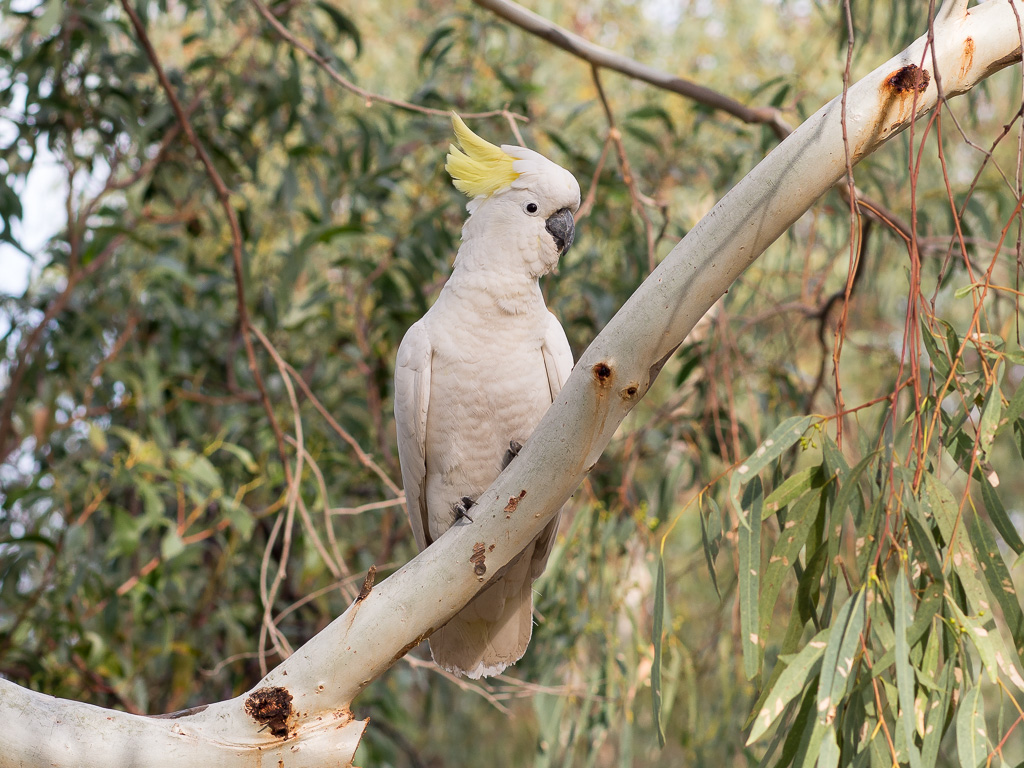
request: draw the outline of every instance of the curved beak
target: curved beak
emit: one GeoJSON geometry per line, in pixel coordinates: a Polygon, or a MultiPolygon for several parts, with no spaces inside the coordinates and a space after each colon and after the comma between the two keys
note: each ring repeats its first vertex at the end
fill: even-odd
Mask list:
{"type": "Polygon", "coordinates": [[[564,255],[573,242],[575,229],[572,212],[567,208],[562,208],[546,220],[546,229],[554,239],[559,256],[564,255]]]}

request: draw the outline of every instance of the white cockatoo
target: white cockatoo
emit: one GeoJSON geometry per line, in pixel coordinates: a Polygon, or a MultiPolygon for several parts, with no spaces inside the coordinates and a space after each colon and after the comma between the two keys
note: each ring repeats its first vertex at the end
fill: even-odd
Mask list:
{"type": "MultiPolygon", "coordinates": [[[[453,113],[453,126],[461,149],[452,144],[445,167],[457,188],[471,198],[454,269],[433,306],[406,334],[398,350],[395,379],[395,410],[399,453],[410,521],[418,546],[423,549],[439,538],[493,481],[532,432],[571,372],[573,357],[562,326],[546,306],[537,279],[551,271],[574,238],[573,214],[580,205],[580,187],[571,173],[532,150],[512,145],[495,146],[475,134],[453,113]]],[[[458,614],[429,638],[434,661],[446,670],[473,678],[496,675],[523,656],[532,634],[532,583],[543,571],[559,524],[557,515],[532,544],[458,614]]]]}

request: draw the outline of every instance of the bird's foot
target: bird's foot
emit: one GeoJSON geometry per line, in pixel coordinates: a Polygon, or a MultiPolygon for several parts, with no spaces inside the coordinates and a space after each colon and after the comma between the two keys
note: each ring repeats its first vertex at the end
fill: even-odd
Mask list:
{"type": "Polygon", "coordinates": [[[502,465],[502,469],[506,468],[522,449],[522,444],[515,440],[511,440],[509,446],[504,455],[502,465]]]}
{"type": "Polygon", "coordinates": [[[472,517],[468,514],[468,510],[476,504],[475,500],[467,496],[463,496],[458,503],[453,504],[452,510],[454,513],[453,525],[463,518],[468,519],[470,523],[474,522],[472,517]]]}

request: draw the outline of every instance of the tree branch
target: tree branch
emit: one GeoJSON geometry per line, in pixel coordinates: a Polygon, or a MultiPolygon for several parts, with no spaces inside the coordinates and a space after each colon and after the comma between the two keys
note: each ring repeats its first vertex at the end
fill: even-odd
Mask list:
{"type": "Polygon", "coordinates": [[[768,125],[781,140],[792,130],[778,109],[771,107],[751,108],[728,96],[680,77],[650,67],[591,42],[559,26],[510,0],[472,0],[475,4],[589,63],[593,66],[613,70],[630,77],[678,94],[711,108],[725,112],[747,123],[768,125]]]}

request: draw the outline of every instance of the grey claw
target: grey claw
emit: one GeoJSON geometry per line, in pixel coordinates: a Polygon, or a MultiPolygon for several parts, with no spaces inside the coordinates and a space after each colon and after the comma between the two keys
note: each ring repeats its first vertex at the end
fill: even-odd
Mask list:
{"type": "Polygon", "coordinates": [[[509,446],[504,455],[502,465],[502,469],[506,468],[522,449],[522,444],[515,440],[511,440],[509,446]]]}
{"type": "Polygon", "coordinates": [[[455,516],[453,522],[453,524],[462,518],[466,518],[471,524],[475,521],[471,518],[467,511],[475,505],[475,500],[463,495],[458,503],[453,504],[452,508],[455,516]]]}

